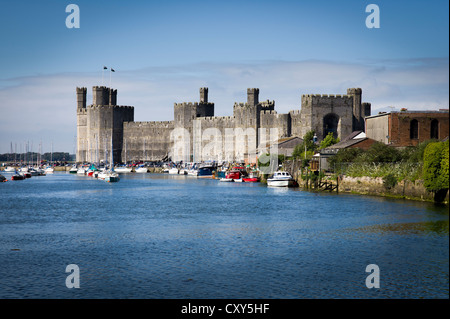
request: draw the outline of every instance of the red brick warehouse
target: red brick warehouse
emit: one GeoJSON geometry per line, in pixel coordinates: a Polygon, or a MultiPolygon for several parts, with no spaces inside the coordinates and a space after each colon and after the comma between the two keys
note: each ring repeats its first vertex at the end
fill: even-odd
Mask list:
{"type": "Polygon", "coordinates": [[[435,139],[442,140],[449,136],[449,109],[435,111],[406,111],[383,113],[377,115],[366,117],[365,121],[367,137],[396,147],[415,146],[421,142],[431,139],[435,139]]]}

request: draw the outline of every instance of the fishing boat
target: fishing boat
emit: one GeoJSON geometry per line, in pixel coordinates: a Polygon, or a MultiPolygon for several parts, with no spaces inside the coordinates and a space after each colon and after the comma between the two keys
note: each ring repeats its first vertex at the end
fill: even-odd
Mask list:
{"type": "Polygon", "coordinates": [[[271,178],[267,179],[267,184],[268,186],[281,187],[290,187],[295,186],[295,181],[291,175],[287,172],[283,171],[277,171],[279,172],[275,172],[271,178]]]}
{"type": "Polygon", "coordinates": [[[247,176],[242,178],[244,182],[259,182],[260,180],[260,178],[258,177],[256,172],[252,172],[247,176]]]}
{"type": "Polygon", "coordinates": [[[214,167],[211,165],[202,165],[198,170],[197,178],[212,178],[214,177],[213,170],[214,172],[214,167]]]}

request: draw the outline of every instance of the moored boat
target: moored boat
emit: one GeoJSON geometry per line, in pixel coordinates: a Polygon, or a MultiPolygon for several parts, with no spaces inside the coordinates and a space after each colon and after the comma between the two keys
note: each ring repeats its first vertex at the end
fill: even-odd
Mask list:
{"type": "Polygon", "coordinates": [[[76,165],[73,165],[71,169],[69,171],[70,174],[77,174],[77,170],[78,170],[76,165]]]}
{"type": "Polygon", "coordinates": [[[267,179],[267,184],[268,186],[281,187],[290,187],[295,186],[296,183],[292,176],[287,172],[283,171],[276,171],[271,178],[267,179]]]}
{"type": "Polygon", "coordinates": [[[114,168],[114,171],[117,173],[131,173],[132,171],[132,167],[122,166],[118,166],[114,168]]]}
{"type": "Polygon", "coordinates": [[[7,181],[6,177],[0,174],[0,182],[6,182],[7,181]]]}
{"type": "Polygon", "coordinates": [[[4,172],[15,172],[16,170],[14,167],[10,166],[9,166],[5,168],[4,172]]]}
{"type": "Polygon", "coordinates": [[[213,172],[214,168],[215,167],[207,165],[209,166],[203,166],[198,169],[197,179],[198,178],[212,178],[214,177],[213,172]]]}
{"type": "MultiPolygon", "coordinates": [[[[24,174],[16,172],[18,171],[16,169],[15,172],[11,177],[11,180],[24,180],[26,178],[24,174]]],[[[31,178],[31,175],[30,176],[31,178]]]]}
{"type": "Polygon", "coordinates": [[[148,172],[148,168],[146,166],[142,165],[143,166],[140,166],[137,168],[135,170],[136,173],[146,173],[148,172]]]}

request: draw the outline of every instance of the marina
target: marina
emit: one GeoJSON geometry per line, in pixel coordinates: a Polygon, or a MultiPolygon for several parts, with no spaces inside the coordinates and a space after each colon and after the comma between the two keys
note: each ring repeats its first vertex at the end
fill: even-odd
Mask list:
{"type": "Polygon", "coordinates": [[[308,192],[294,187],[267,187],[261,183],[223,183],[211,178],[194,178],[184,175],[121,173],[119,183],[103,183],[89,176],[57,171],[47,176],[34,176],[26,181],[1,183],[2,211],[0,218],[0,249],[2,287],[0,291],[0,298],[292,298],[448,298],[449,256],[448,206],[429,203],[344,194],[308,192]],[[80,266],[82,288],[75,292],[65,287],[65,268],[69,263],[80,266]],[[377,264],[381,270],[381,289],[368,289],[365,285],[367,264],[377,264]]]}

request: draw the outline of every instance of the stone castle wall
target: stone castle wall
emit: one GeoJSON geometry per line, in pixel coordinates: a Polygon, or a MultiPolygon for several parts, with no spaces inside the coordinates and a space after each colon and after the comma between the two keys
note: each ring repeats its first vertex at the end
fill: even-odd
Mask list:
{"type": "Polygon", "coordinates": [[[214,160],[242,161],[251,156],[255,157],[259,147],[265,146],[268,139],[275,140],[292,136],[303,137],[309,130],[315,130],[320,141],[330,131],[342,138],[348,135],[364,121],[363,116],[370,115],[370,103],[361,103],[361,89],[347,89],[347,95],[303,95],[301,99],[301,110],[293,110],[285,114],[276,113],[274,101],[259,101],[259,88],[247,88],[247,102],[234,103],[232,116],[214,116],[214,103],[208,102],[208,88],[200,88],[200,102],[192,102],[174,103],[174,117],[173,121],[149,122],[134,122],[134,108],[130,106],[117,106],[117,89],[93,86],[93,104],[86,107],[86,88],[77,88],[77,162],[92,161],[109,158],[112,143],[114,162],[161,160],[168,157],[175,161],[181,160],[188,161],[214,160]],[[271,129],[277,129],[277,136],[270,135],[271,129]]]}

